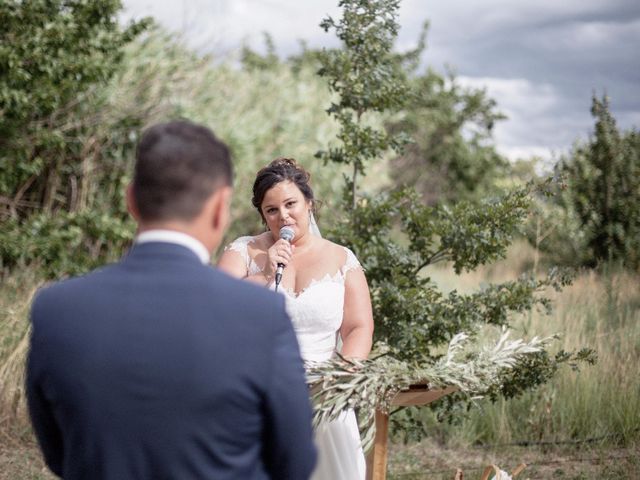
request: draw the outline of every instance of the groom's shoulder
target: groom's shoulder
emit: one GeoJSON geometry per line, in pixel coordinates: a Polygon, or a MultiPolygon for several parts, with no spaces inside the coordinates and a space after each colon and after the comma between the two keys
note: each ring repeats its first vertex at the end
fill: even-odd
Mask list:
{"type": "Polygon", "coordinates": [[[57,307],[64,308],[71,304],[76,304],[80,302],[85,298],[87,293],[95,289],[95,282],[103,275],[105,271],[111,268],[111,265],[107,265],[83,274],[62,279],[49,281],[42,283],[34,294],[31,308],[34,315],[39,309],[46,312],[55,311],[57,307]]]}
{"type": "Polygon", "coordinates": [[[37,292],[37,296],[58,295],[84,288],[100,277],[106,272],[113,268],[114,264],[108,264],[87,272],[60,279],[47,281],[40,285],[37,292]]]}

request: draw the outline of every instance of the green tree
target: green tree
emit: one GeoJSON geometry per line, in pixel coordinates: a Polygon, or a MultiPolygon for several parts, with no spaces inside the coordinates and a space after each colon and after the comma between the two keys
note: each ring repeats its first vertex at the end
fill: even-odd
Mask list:
{"type": "Polygon", "coordinates": [[[327,32],[332,28],[345,47],[343,49],[324,50],[320,59],[322,66],[318,73],[328,80],[330,89],[339,95],[326,112],[337,120],[341,127],[338,137],[339,145],[317,153],[316,157],[339,164],[352,165],[353,172],[348,184],[351,190],[351,210],[356,208],[358,174],[365,174],[366,162],[380,157],[390,148],[399,152],[407,140],[403,134],[389,134],[369,123],[375,113],[398,110],[404,105],[408,91],[405,72],[397,67],[396,59],[390,53],[399,28],[396,17],[399,0],[388,0],[364,1],[340,1],[339,6],[343,8],[343,20],[337,23],[330,16],[323,20],[320,26],[327,32]]]}
{"type": "MultiPolygon", "coordinates": [[[[323,66],[319,73],[328,79],[330,89],[338,95],[327,112],[339,122],[338,145],[317,153],[324,160],[353,166],[353,174],[345,179],[342,208],[346,213],[329,237],[354,249],[365,268],[370,287],[376,325],[375,341],[386,343],[395,357],[414,362],[430,362],[437,358],[445,345],[461,330],[476,334],[486,324],[507,326],[516,312],[523,312],[537,306],[550,308],[549,301],[538,294],[549,285],[559,289],[568,282],[567,277],[556,271],[542,281],[526,276],[517,281],[490,286],[472,295],[463,295],[454,291],[445,296],[428,277],[428,267],[441,261],[451,261],[456,271],[470,270],[504,256],[505,251],[527,216],[532,202],[534,187],[530,185],[480,203],[460,202],[453,206],[427,206],[415,191],[407,189],[373,195],[357,192],[358,177],[372,160],[381,159],[389,149],[399,151],[408,139],[403,133],[387,132],[375,122],[381,112],[389,114],[402,109],[411,97],[403,64],[392,50],[397,30],[398,0],[342,0],[343,17],[338,21],[328,17],[321,25],[325,30],[334,29],[342,42],[342,49],[325,51],[321,58],[323,66]]],[[[512,396],[549,380],[562,362],[590,356],[585,350],[576,356],[562,352],[555,356],[543,352],[506,375],[500,390],[490,394],[512,396]]]]}
{"type": "Polygon", "coordinates": [[[620,132],[610,111],[608,97],[600,99],[593,96],[591,112],[596,121],[594,135],[585,143],[577,145],[569,156],[560,162],[558,170],[566,179],[566,191],[562,198],[564,207],[576,215],[583,238],[585,251],[581,262],[589,266],[594,266],[604,261],[617,261],[634,270],[640,270],[640,133],[633,129],[627,132],[620,132]]]}
{"type": "Polygon", "coordinates": [[[406,105],[401,119],[388,122],[387,129],[393,132],[406,132],[414,140],[404,151],[391,162],[391,176],[396,184],[414,187],[431,206],[439,201],[450,202],[461,199],[477,199],[489,194],[496,184],[496,180],[504,177],[508,166],[507,161],[497,153],[492,141],[494,123],[507,118],[496,110],[496,101],[487,97],[486,90],[460,87],[451,71],[445,78],[430,68],[423,74],[410,77],[410,100],[406,105]]]}
{"type": "MultiPolygon", "coordinates": [[[[73,138],[83,126],[76,125],[83,108],[94,108],[93,102],[87,98],[94,90],[105,86],[118,69],[122,56],[122,48],[147,26],[147,21],[133,23],[124,30],[118,25],[116,14],[121,6],[119,0],[7,0],[0,7],[0,121],[0,193],[3,197],[3,216],[20,217],[21,213],[36,209],[48,211],[71,208],[70,177],[74,175],[79,179],[82,175],[82,161],[72,167],[66,158],[87,156],[87,146],[74,142],[73,138]]],[[[75,186],[84,186],[81,180],[75,186]]]]}

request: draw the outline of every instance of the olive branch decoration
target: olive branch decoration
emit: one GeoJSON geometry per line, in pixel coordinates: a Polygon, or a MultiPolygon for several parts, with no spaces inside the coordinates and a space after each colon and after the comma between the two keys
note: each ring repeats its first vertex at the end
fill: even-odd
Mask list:
{"type": "Polygon", "coordinates": [[[397,393],[417,384],[427,384],[429,389],[452,387],[473,398],[479,398],[491,388],[501,384],[500,375],[504,370],[513,368],[523,356],[542,351],[557,335],[544,338],[534,337],[528,342],[521,339],[509,340],[509,332],[505,329],[495,345],[477,346],[466,333],[459,333],[452,338],[444,355],[430,364],[413,364],[393,358],[384,347],[376,349],[369,360],[347,359],[339,355],[325,362],[306,362],[307,379],[314,408],[313,425],[317,428],[326,422],[335,421],[346,409],[359,408],[363,450],[368,451],[373,444],[375,436],[375,410],[389,413],[392,402],[397,393]]]}

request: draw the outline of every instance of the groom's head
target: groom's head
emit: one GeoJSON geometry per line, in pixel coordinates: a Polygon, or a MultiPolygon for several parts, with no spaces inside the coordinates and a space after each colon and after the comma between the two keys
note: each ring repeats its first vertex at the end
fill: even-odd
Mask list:
{"type": "Polygon", "coordinates": [[[144,132],[137,148],[134,176],[128,195],[130,210],[140,225],[140,229],[165,228],[183,231],[195,236],[211,249],[215,248],[220,241],[228,220],[228,209],[231,192],[232,168],[228,147],[207,128],[187,121],[182,120],[154,125],[144,132]]]}

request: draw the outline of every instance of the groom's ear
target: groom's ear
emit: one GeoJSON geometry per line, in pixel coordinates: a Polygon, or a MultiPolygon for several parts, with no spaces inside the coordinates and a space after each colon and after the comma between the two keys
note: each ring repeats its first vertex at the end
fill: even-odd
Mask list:
{"type": "Polygon", "coordinates": [[[220,188],[215,192],[213,209],[211,220],[214,229],[222,232],[226,231],[230,221],[230,207],[233,189],[229,186],[225,186],[220,188]]]}
{"type": "Polygon", "coordinates": [[[127,209],[131,216],[138,222],[140,221],[140,217],[139,212],[135,198],[133,184],[129,184],[126,190],[126,199],[127,209]]]}

